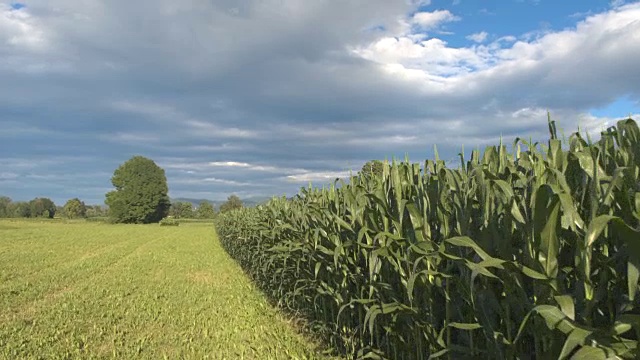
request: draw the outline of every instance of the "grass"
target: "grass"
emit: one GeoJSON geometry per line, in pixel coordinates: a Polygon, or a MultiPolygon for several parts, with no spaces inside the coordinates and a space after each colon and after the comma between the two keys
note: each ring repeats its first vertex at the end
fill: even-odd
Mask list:
{"type": "Polygon", "coordinates": [[[212,225],[200,223],[183,224],[179,227],[161,227],[157,225],[113,225],[85,222],[0,220],[0,354],[0,358],[171,358],[257,359],[322,358],[317,346],[298,333],[292,324],[274,309],[221,248],[212,225]]]}

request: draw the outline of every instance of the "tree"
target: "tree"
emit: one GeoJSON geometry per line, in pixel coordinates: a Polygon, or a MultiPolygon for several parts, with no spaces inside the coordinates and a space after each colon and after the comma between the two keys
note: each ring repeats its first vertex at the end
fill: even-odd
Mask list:
{"type": "Polygon", "coordinates": [[[362,176],[371,178],[372,177],[378,177],[382,176],[384,165],[383,161],[377,160],[371,160],[364,164],[360,173],[362,176]]]}
{"type": "Polygon", "coordinates": [[[193,206],[191,203],[187,202],[176,202],[171,204],[171,208],[169,214],[175,217],[176,218],[192,218],[193,216],[193,206]]]}
{"type": "Polygon", "coordinates": [[[215,215],[215,211],[213,207],[213,205],[208,202],[202,202],[199,206],[197,210],[197,217],[201,219],[213,219],[215,215]]]}
{"type": "Polygon", "coordinates": [[[86,217],[103,217],[108,215],[108,213],[106,208],[99,205],[87,205],[86,208],[86,217]]]}
{"type": "Polygon", "coordinates": [[[57,208],[53,201],[47,198],[35,198],[29,202],[30,217],[39,217],[54,218],[57,208]]]}
{"type": "Polygon", "coordinates": [[[168,195],[168,188],[164,170],[158,166],[150,159],[140,156],[135,156],[116,169],[111,181],[116,190],[107,193],[105,202],[109,207],[109,215],[115,223],[148,223],[157,222],[166,216],[170,208],[170,203],[168,195]]]}
{"type": "Polygon", "coordinates": [[[235,209],[242,208],[243,206],[242,202],[238,196],[234,195],[230,195],[227,200],[227,201],[220,205],[220,212],[222,213],[230,211],[235,209]]]}
{"type": "Polygon", "coordinates": [[[11,205],[12,201],[11,198],[4,196],[0,196],[0,218],[12,217],[13,215],[10,210],[11,210],[11,205]]]}
{"type": "Polygon", "coordinates": [[[71,219],[76,218],[82,218],[86,217],[87,209],[85,205],[82,201],[77,198],[75,198],[67,201],[63,208],[63,211],[66,216],[71,219]]]}
{"type": "Polygon", "coordinates": [[[11,212],[10,216],[15,217],[24,217],[26,218],[31,216],[30,206],[29,203],[25,202],[16,202],[11,204],[11,212]]]}

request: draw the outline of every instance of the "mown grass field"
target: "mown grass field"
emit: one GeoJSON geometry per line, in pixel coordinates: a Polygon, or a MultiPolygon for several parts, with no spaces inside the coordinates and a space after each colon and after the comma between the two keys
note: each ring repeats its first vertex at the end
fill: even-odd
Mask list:
{"type": "Polygon", "coordinates": [[[157,225],[110,225],[98,223],[49,221],[45,222],[0,220],[0,354],[0,358],[147,358],[276,359],[321,357],[316,346],[297,332],[293,325],[274,309],[221,248],[212,225],[204,223],[183,224],[178,227],[161,227],[157,225]]]}

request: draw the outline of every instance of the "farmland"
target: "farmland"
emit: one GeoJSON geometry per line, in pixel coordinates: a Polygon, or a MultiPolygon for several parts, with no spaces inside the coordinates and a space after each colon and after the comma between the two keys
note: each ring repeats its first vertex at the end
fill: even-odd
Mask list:
{"type": "Polygon", "coordinates": [[[47,221],[0,220],[0,343],[0,358],[209,358],[222,359],[319,358],[317,347],[297,332],[294,325],[276,311],[221,248],[211,224],[202,223],[184,224],[178,227],[162,227],[155,225],[108,225],[102,223],[47,221]]]}
{"type": "Polygon", "coordinates": [[[599,141],[579,132],[560,138],[554,121],[549,119],[549,140],[542,144],[515,138],[511,151],[502,142],[467,154],[462,149],[458,165],[449,166],[437,155],[421,164],[404,161],[383,164],[380,174],[361,175],[325,188],[304,188],[294,199],[275,199],[265,206],[237,211],[218,216],[217,229],[223,245],[265,292],[285,308],[308,315],[310,322],[337,349],[360,358],[423,359],[441,357],[511,359],[547,358],[576,359],[637,358],[640,327],[640,131],[636,122],[628,118],[601,132],[599,141]]]}

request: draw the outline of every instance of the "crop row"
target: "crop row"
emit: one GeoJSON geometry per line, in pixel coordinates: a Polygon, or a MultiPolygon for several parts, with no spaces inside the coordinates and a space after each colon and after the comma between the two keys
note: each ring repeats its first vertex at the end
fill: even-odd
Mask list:
{"type": "Polygon", "coordinates": [[[576,132],[563,142],[556,134],[555,121],[549,121],[550,140],[545,145],[516,139],[511,153],[504,144],[473,151],[468,161],[462,151],[458,168],[447,168],[438,155],[422,164],[403,162],[385,163],[382,174],[353,176],[348,183],[337,183],[328,188],[305,188],[293,199],[276,198],[264,206],[233,211],[218,218],[216,226],[223,245],[253,279],[280,306],[301,315],[339,351],[360,358],[555,358],[635,358],[640,334],[640,312],[638,292],[640,273],[640,131],[635,121],[627,119],[602,132],[597,142],[576,132]]]}

